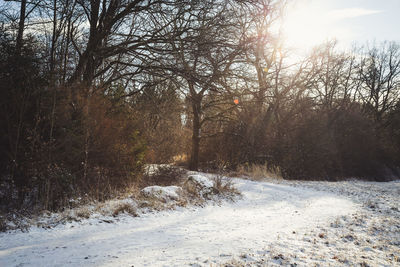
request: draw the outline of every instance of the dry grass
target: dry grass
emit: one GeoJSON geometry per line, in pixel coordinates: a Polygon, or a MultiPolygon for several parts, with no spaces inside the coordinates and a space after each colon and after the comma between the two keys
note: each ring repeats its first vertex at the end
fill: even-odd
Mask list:
{"type": "Polygon", "coordinates": [[[183,194],[181,200],[178,202],[184,207],[188,205],[188,204],[198,206],[203,206],[206,201],[202,196],[198,187],[194,184],[186,181],[186,182],[182,184],[183,194]]]}
{"type": "Polygon", "coordinates": [[[126,213],[131,215],[135,217],[137,217],[138,216],[136,208],[134,208],[131,204],[124,202],[126,203],[120,203],[114,207],[112,215],[115,217],[122,213],[126,213]]]}
{"type": "Polygon", "coordinates": [[[227,178],[222,177],[224,176],[218,175],[213,179],[213,193],[215,194],[227,196],[231,196],[240,195],[240,193],[234,186],[231,179],[227,178]]]}
{"type": "MultiPolygon", "coordinates": [[[[82,221],[91,218],[98,218],[99,215],[116,217],[122,214],[127,214],[135,217],[150,211],[157,211],[173,209],[177,207],[198,206],[204,206],[207,201],[221,201],[223,198],[233,200],[241,194],[234,186],[231,179],[218,175],[212,179],[213,186],[204,188],[190,182],[182,177],[183,171],[175,168],[162,168],[160,172],[156,172],[156,180],[166,182],[172,182],[183,189],[178,198],[170,201],[152,196],[146,196],[141,191],[143,183],[132,184],[128,187],[116,197],[103,201],[99,202],[88,198],[84,200],[81,199],[72,201],[72,207],[57,213],[52,213],[47,211],[28,222],[27,229],[31,225],[35,225],[39,227],[50,228],[64,222],[82,221]]],[[[10,220],[0,214],[0,231],[11,229],[7,224],[10,220]]],[[[20,222],[28,220],[26,216],[22,216],[16,221],[20,222]]],[[[24,228],[20,224],[14,223],[17,225],[11,228],[22,229],[24,228]]]]}
{"type": "Polygon", "coordinates": [[[190,196],[192,198],[200,198],[201,196],[199,190],[199,188],[193,183],[188,180],[183,183],[182,187],[187,196],[190,196]]]}
{"type": "Polygon", "coordinates": [[[88,219],[90,217],[91,213],[91,212],[88,207],[84,206],[79,208],[78,208],[75,213],[75,214],[77,218],[81,218],[88,219]]]}
{"type": "Polygon", "coordinates": [[[173,163],[178,166],[182,166],[186,165],[186,164],[188,160],[188,158],[186,154],[180,154],[173,157],[173,163]]]}
{"type": "Polygon", "coordinates": [[[0,232],[4,232],[10,230],[14,230],[18,229],[22,231],[23,232],[28,231],[29,228],[31,223],[31,219],[32,218],[28,217],[27,213],[20,213],[16,211],[6,214],[0,214],[0,232]]]}
{"type": "Polygon", "coordinates": [[[147,208],[151,210],[160,211],[164,209],[168,209],[166,207],[166,203],[159,199],[154,197],[141,197],[138,203],[138,207],[141,208],[147,208]]]}
{"type": "Polygon", "coordinates": [[[260,165],[262,164],[245,164],[243,165],[239,165],[235,173],[238,176],[246,176],[251,179],[257,181],[270,178],[275,179],[282,179],[281,171],[280,171],[279,167],[271,167],[266,164],[260,165]]]}
{"type": "Polygon", "coordinates": [[[214,266],[223,267],[240,267],[249,266],[247,265],[242,261],[240,261],[234,258],[229,261],[225,263],[216,265],[214,266]]]}
{"type": "Polygon", "coordinates": [[[175,185],[179,184],[182,180],[183,176],[186,172],[186,171],[178,167],[170,165],[165,165],[167,166],[159,166],[155,171],[151,173],[146,171],[141,180],[141,185],[140,183],[139,187],[144,187],[154,185],[164,186],[175,185]]]}

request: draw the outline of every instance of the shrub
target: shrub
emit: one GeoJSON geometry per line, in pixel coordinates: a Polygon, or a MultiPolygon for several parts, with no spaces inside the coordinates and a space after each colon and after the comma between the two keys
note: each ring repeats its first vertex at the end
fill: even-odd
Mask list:
{"type": "Polygon", "coordinates": [[[240,195],[240,193],[234,186],[231,179],[230,179],[221,175],[217,175],[213,180],[213,193],[218,195],[231,196],[240,195]]]}

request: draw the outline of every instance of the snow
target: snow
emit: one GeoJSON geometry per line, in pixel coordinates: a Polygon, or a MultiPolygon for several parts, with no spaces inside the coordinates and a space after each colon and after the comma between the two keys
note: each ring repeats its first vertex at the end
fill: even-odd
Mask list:
{"type": "MultiPolygon", "coordinates": [[[[224,202],[220,205],[208,205],[204,207],[181,208],[146,214],[136,218],[123,215],[118,218],[116,223],[103,222],[97,218],[90,218],[84,223],[75,222],[59,225],[51,229],[33,228],[27,233],[15,231],[0,234],[0,266],[153,266],[178,266],[195,264],[208,266],[229,261],[242,254],[241,259],[258,260],[267,253],[272,254],[270,246],[292,237],[293,233],[306,232],[319,227],[329,227],[331,222],[355,213],[361,208],[361,204],[345,196],[321,191],[301,185],[291,185],[235,179],[235,184],[244,197],[236,202],[224,202]],[[251,253],[259,255],[250,257],[251,253]]],[[[289,249],[288,244],[286,250],[281,246],[284,254],[275,256],[274,262],[283,262],[289,249]]],[[[192,179],[209,186],[209,178],[192,175],[192,179]]],[[[302,239],[291,244],[290,249],[298,250],[301,243],[307,242],[302,239]]],[[[169,194],[175,190],[167,190],[169,194]]]]}
{"type": "Polygon", "coordinates": [[[317,181],[313,182],[276,180],[271,182],[297,187],[314,189],[323,192],[334,193],[352,201],[357,204],[357,209],[349,214],[336,217],[329,225],[323,224],[297,231],[290,235],[282,235],[279,240],[267,246],[265,250],[251,251],[242,255],[236,255],[225,262],[237,266],[273,266],[278,265],[293,266],[400,266],[400,181],[385,182],[384,183],[359,181],[325,182],[317,181]]]}
{"type": "Polygon", "coordinates": [[[194,183],[202,188],[212,188],[213,186],[213,182],[208,178],[202,175],[196,174],[192,175],[191,174],[188,178],[188,182],[189,181],[195,182],[194,183]]]}
{"type": "Polygon", "coordinates": [[[157,173],[160,169],[161,168],[171,167],[171,165],[169,164],[146,164],[144,167],[144,172],[148,175],[153,175],[157,173]]]}
{"type": "Polygon", "coordinates": [[[209,199],[213,191],[214,183],[212,179],[205,176],[207,174],[201,174],[197,173],[193,174],[189,173],[190,174],[186,180],[186,184],[193,186],[200,195],[202,198],[209,199]]]}
{"type": "Polygon", "coordinates": [[[154,197],[161,200],[166,201],[166,202],[170,200],[179,200],[180,196],[182,192],[182,188],[177,186],[150,186],[143,188],[141,191],[145,196],[150,197],[154,197]]]}

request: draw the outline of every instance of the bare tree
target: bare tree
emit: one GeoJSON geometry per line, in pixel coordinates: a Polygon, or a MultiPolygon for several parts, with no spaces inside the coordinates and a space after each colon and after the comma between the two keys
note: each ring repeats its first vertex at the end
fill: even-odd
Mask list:
{"type": "Polygon", "coordinates": [[[382,119],[383,115],[390,110],[394,108],[400,96],[400,45],[394,42],[385,42],[379,47],[375,46],[368,48],[363,52],[358,51],[361,56],[358,69],[361,85],[359,92],[359,96],[364,103],[371,108],[375,118],[379,123],[382,119]]]}
{"type": "Polygon", "coordinates": [[[316,98],[316,100],[323,110],[327,111],[336,109],[341,107],[350,101],[353,101],[360,84],[359,78],[357,74],[357,64],[355,55],[351,53],[338,51],[336,41],[331,41],[314,48],[314,49],[310,56],[310,62],[313,64],[315,72],[315,77],[310,89],[311,94],[316,98]]]}
{"type": "Polygon", "coordinates": [[[181,92],[189,102],[191,113],[192,137],[192,143],[189,168],[193,170],[198,170],[200,143],[202,136],[201,130],[205,123],[224,114],[228,109],[222,109],[211,115],[206,111],[220,104],[221,99],[215,96],[224,92],[227,88],[226,80],[237,57],[243,51],[243,38],[235,30],[237,16],[232,11],[233,3],[228,1],[205,1],[201,3],[195,3],[178,11],[179,16],[168,29],[170,33],[169,38],[165,44],[159,48],[159,52],[164,53],[159,66],[163,73],[171,76],[174,82],[179,85],[181,92]]]}

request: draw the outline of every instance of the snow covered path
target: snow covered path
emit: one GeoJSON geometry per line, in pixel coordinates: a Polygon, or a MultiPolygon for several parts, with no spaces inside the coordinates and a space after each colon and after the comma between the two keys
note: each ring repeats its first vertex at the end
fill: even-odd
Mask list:
{"type": "Polygon", "coordinates": [[[203,208],[181,208],[177,210],[146,214],[138,218],[123,216],[118,223],[99,223],[99,220],[89,220],[85,223],[71,223],[48,230],[33,227],[28,233],[16,232],[0,234],[0,266],[147,266],[178,266],[194,264],[227,262],[232,256],[251,251],[260,253],[283,236],[292,235],[294,231],[305,230],[327,224],[339,216],[350,214],[358,210],[359,206],[347,198],[311,189],[237,179],[235,185],[243,193],[243,199],[233,203],[224,202],[222,206],[208,205],[203,208]]]}

